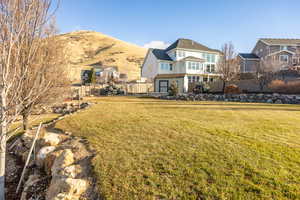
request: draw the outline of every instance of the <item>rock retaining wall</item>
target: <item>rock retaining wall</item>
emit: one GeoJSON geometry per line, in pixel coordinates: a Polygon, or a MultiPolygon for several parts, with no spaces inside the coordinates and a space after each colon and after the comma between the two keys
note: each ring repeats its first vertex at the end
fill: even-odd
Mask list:
{"type": "Polygon", "coordinates": [[[273,93],[275,94],[181,94],[177,96],[162,96],[158,97],[161,99],[174,100],[196,101],[216,101],[235,102],[240,102],[261,103],[265,103],[286,104],[300,104],[300,95],[287,95],[279,94],[273,93]]]}
{"type": "MultiPolygon", "coordinates": [[[[94,199],[98,199],[98,195],[95,186],[95,180],[93,176],[90,160],[93,156],[93,153],[86,148],[86,143],[83,139],[72,136],[72,134],[53,129],[51,127],[55,122],[69,116],[65,115],[58,118],[51,123],[44,125],[39,138],[36,144],[35,151],[27,169],[26,178],[23,187],[23,191],[21,195],[21,200],[32,199],[59,200],[94,199]],[[37,187],[41,187],[41,188],[39,193],[37,187]]],[[[24,162],[26,160],[32,142],[35,135],[36,130],[34,129],[25,133],[20,137],[14,141],[10,148],[13,153],[24,162]]],[[[81,108],[85,108],[90,104],[84,103],[81,108]]]]}

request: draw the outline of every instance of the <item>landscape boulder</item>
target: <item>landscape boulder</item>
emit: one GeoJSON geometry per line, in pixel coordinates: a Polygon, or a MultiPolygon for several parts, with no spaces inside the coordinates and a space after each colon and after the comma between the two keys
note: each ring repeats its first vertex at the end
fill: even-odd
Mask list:
{"type": "Polygon", "coordinates": [[[57,146],[61,141],[61,139],[59,135],[55,133],[47,132],[46,132],[41,140],[41,145],[44,146],[57,146]]]}
{"type": "Polygon", "coordinates": [[[56,200],[61,199],[59,200],[75,199],[79,199],[82,194],[86,191],[88,187],[88,183],[87,181],[82,179],[64,178],[63,179],[59,178],[53,178],[52,180],[46,196],[46,200],[56,200]]]}
{"type": "Polygon", "coordinates": [[[57,177],[55,176],[60,176],[60,174],[59,172],[65,168],[73,164],[74,162],[74,156],[71,150],[69,149],[65,149],[55,160],[53,165],[51,169],[52,178],[57,177]]]}
{"type": "Polygon", "coordinates": [[[51,170],[54,163],[57,157],[61,156],[59,155],[64,151],[62,150],[57,150],[59,151],[54,151],[47,154],[45,159],[44,160],[44,166],[45,172],[49,175],[51,175],[51,170]]]}
{"type": "Polygon", "coordinates": [[[278,104],[282,104],[284,102],[282,100],[278,99],[273,103],[278,104]]]}
{"type": "Polygon", "coordinates": [[[44,146],[46,147],[42,147],[39,151],[36,158],[36,164],[40,167],[44,166],[44,162],[48,154],[54,151],[56,147],[52,146],[44,146]]]}

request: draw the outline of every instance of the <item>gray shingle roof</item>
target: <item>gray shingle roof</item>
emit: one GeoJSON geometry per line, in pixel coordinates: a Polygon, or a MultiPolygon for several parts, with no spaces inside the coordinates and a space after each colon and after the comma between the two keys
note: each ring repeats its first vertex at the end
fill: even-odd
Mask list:
{"type": "Polygon", "coordinates": [[[260,40],[268,44],[273,45],[299,45],[300,43],[300,39],[292,39],[276,38],[261,38],[260,40]]]}
{"type": "Polygon", "coordinates": [[[152,52],[157,59],[162,60],[172,61],[172,60],[168,55],[165,50],[159,49],[152,49],[152,52]]]}
{"type": "Polygon", "coordinates": [[[208,47],[201,44],[192,40],[188,39],[178,39],[165,50],[168,51],[169,51],[175,48],[190,49],[197,50],[208,51],[222,53],[218,50],[209,48],[208,47]]]}
{"type": "Polygon", "coordinates": [[[256,54],[250,53],[239,53],[239,57],[240,56],[245,59],[259,59],[259,58],[256,54]]]}

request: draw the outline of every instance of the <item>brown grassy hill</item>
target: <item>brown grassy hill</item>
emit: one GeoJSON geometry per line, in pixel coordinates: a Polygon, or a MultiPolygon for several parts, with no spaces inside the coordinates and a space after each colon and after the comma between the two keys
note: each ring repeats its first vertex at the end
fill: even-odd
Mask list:
{"type": "Polygon", "coordinates": [[[60,35],[59,34],[58,38],[66,49],[67,66],[70,78],[73,82],[78,82],[80,79],[81,70],[85,69],[89,69],[92,64],[101,64],[107,66],[115,66],[119,68],[120,73],[127,73],[129,81],[130,80],[140,79],[140,67],[146,54],[147,49],[138,46],[133,44],[128,43],[94,31],[77,31],[69,33],[60,35]]]}

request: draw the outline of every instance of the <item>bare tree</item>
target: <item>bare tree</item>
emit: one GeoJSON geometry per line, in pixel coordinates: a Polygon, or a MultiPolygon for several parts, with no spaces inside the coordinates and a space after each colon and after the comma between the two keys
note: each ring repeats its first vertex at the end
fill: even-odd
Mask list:
{"type": "Polygon", "coordinates": [[[41,51],[45,37],[47,36],[46,31],[49,27],[50,11],[52,0],[0,0],[0,102],[1,106],[0,111],[0,193],[0,200],[5,199],[5,161],[7,134],[10,126],[20,115],[26,106],[32,104],[44,92],[44,88],[39,88],[39,85],[44,85],[46,81],[44,75],[44,71],[39,71],[39,65],[32,65],[32,61],[37,59],[37,56],[41,51]],[[23,93],[24,89],[23,84],[27,85],[29,78],[31,84],[26,89],[27,93],[23,93]]]}
{"type": "Polygon", "coordinates": [[[260,89],[260,91],[263,91],[266,86],[273,80],[274,80],[276,71],[280,70],[279,69],[280,63],[272,58],[273,57],[268,57],[264,59],[261,59],[257,66],[256,64],[256,70],[255,77],[257,82],[258,82],[260,89]]]}
{"type": "Polygon", "coordinates": [[[225,88],[227,83],[234,80],[238,79],[239,71],[239,65],[234,48],[234,46],[230,41],[229,43],[225,43],[222,47],[222,54],[224,55],[221,55],[219,60],[217,70],[220,75],[221,75],[220,79],[223,81],[222,92],[224,93],[225,88]]]}
{"type": "MultiPolygon", "coordinates": [[[[21,97],[23,102],[21,114],[23,119],[23,129],[27,131],[28,123],[28,118],[32,112],[32,110],[42,106],[44,107],[51,106],[54,102],[62,101],[65,96],[64,94],[68,94],[69,86],[70,84],[67,77],[66,72],[63,67],[64,60],[63,51],[63,47],[59,46],[59,41],[51,34],[55,34],[55,26],[51,25],[47,31],[47,37],[43,41],[39,49],[34,58],[28,62],[27,60],[28,69],[30,76],[26,77],[26,80],[22,86],[22,93],[21,97]],[[36,79],[39,79],[40,84],[34,86],[36,79]],[[31,91],[31,95],[27,95],[29,91],[31,91]]],[[[23,60],[22,64],[26,64],[25,60],[23,60]]]]}

